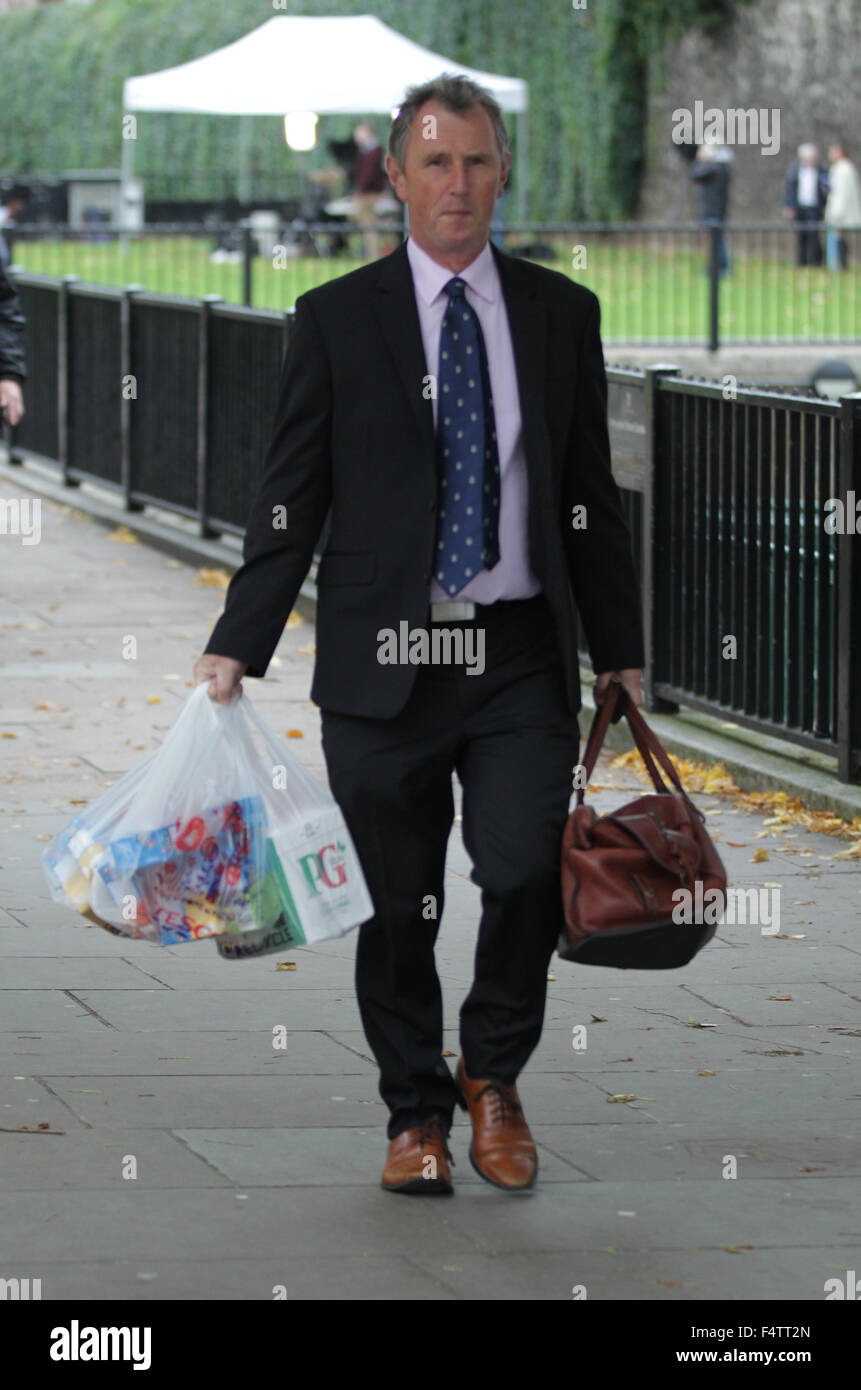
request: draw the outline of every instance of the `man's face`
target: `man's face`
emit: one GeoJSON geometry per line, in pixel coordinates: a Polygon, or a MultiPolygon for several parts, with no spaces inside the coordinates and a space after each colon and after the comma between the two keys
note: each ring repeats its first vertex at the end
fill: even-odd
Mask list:
{"type": "Polygon", "coordinates": [[[409,206],[410,236],[436,260],[457,272],[466,267],[479,253],[486,242],[496,200],[502,194],[510,164],[510,154],[503,167],[491,119],[482,105],[463,113],[452,113],[433,100],[421,106],[412,123],[402,170],[388,154],[386,161],[387,172],[398,198],[409,206]]]}
{"type": "Polygon", "coordinates": [[[818,155],[818,151],[812,151],[810,152],[806,152],[801,158],[801,164],[810,167],[817,165],[818,155]]]}

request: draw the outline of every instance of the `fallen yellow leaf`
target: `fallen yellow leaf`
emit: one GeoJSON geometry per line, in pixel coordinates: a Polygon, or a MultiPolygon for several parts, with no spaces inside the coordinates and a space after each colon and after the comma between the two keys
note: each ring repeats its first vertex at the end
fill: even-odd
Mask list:
{"type": "Polygon", "coordinates": [[[195,580],[195,584],[200,587],[211,587],[226,590],[229,585],[230,577],[224,569],[202,567],[198,570],[195,580]]]}
{"type": "Polygon", "coordinates": [[[769,860],[769,852],[764,848],[759,848],[755,850],[754,854],[751,858],[751,862],[755,863],[760,862],[764,862],[769,860]]]}
{"type": "Polygon", "coordinates": [[[716,1071],[709,1069],[699,1069],[698,1074],[702,1076],[712,1076],[716,1075],[716,1071]]]}
{"type": "Polygon", "coordinates": [[[297,967],[294,962],[285,961],[276,963],[276,971],[295,971],[297,967]]]}

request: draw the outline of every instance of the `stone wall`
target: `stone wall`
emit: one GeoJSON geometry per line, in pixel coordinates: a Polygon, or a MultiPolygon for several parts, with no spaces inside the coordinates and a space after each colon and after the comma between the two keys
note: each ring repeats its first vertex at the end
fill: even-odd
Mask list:
{"type": "Polygon", "coordinates": [[[751,145],[734,144],[728,219],[735,222],[781,221],[781,194],[785,172],[800,142],[810,140],[818,145],[824,162],[829,141],[840,138],[861,169],[861,0],[763,0],[759,4],[739,7],[732,23],[708,36],[691,32],[665,54],[663,84],[653,75],[650,95],[647,140],[647,168],[638,211],[641,220],[661,222],[696,220],[698,207],[689,176],[690,167],[673,142],[673,111],[702,101],[705,108],[775,108],[780,112],[779,153],[767,156],[751,145]]]}

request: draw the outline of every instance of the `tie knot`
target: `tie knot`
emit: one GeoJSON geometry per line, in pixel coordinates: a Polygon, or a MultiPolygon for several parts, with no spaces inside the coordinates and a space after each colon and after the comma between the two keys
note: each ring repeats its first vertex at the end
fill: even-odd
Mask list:
{"type": "Polygon", "coordinates": [[[445,290],[451,300],[463,299],[465,296],[466,283],[460,277],[454,277],[445,284],[445,290]]]}

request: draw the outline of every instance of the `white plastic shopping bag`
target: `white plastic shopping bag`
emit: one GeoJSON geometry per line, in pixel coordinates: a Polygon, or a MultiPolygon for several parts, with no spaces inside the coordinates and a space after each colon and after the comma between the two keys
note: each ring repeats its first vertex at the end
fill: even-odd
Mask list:
{"type": "Polygon", "coordinates": [[[165,946],[215,936],[221,954],[228,959],[246,958],[291,946],[340,936],[373,915],[374,911],[355,848],[338,806],[253,708],[247,694],[237,695],[228,706],[210,700],[207,680],[193,689],[160,747],[59,833],[41,856],[53,900],[67,904],[107,928],[165,946]],[[263,739],[262,753],[251,736],[249,720],[263,739]]]}

